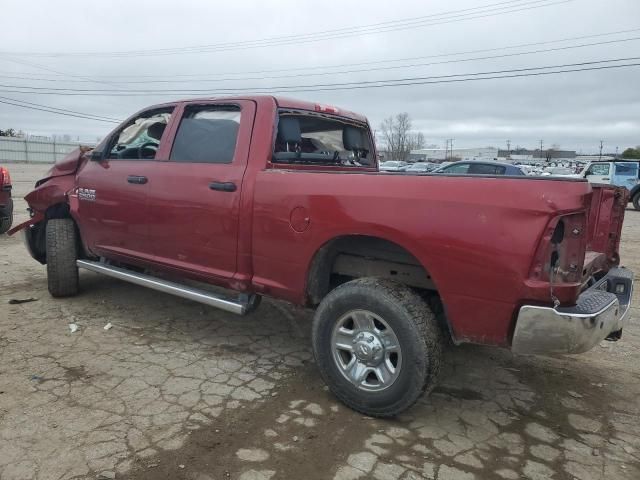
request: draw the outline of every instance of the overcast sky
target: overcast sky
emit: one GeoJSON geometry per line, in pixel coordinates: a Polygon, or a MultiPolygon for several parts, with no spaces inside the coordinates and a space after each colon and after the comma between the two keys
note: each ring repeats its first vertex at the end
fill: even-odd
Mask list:
{"type": "MultiPolygon", "coordinates": [[[[0,100],[12,99],[74,111],[121,119],[143,107],[166,100],[218,94],[219,90],[346,83],[421,77],[429,77],[572,64],[640,56],[640,4],[639,0],[408,0],[238,1],[232,2],[184,0],[177,2],[59,0],[55,1],[4,2],[0,22],[0,100]],[[52,95],[54,88],[77,94],[79,89],[111,91],[116,90],[202,89],[205,93],[168,92],[149,95],[110,96],[94,92],[90,95],[52,95]],[[283,36],[288,37],[270,46],[250,42],[283,36]],[[125,51],[137,51],[143,54],[109,55],[125,51]],[[178,49],[157,55],[149,50],[178,49]],[[181,47],[210,46],[186,52],[181,47]],[[538,45],[504,49],[525,43],[538,45]],[[533,50],[564,49],[526,54],[533,50]],[[602,42],[606,44],[565,48],[602,42]],[[510,54],[501,58],[477,58],[510,54]]],[[[454,138],[455,146],[505,146],[508,138],[513,146],[537,147],[543,138],[545,147],[553,145],[595,153],[602,138],[606,152],[640,144],[640,66],[559,74],[448,83],[434,83],[394,87],[292,92],[289,96],[335,105],[367,115],[374,129],[387,115],[408,111],[415,129],[423,132],[429,144],[444,145],[445,138],[454,138]]],[[[68,134],[89,141],[105,135],[116,125],[0,104],[0,129],[11,127],[39,135],[68,134]]],[[[639,59],[570,67],[579,68],[638,63],[639,59]]]]}

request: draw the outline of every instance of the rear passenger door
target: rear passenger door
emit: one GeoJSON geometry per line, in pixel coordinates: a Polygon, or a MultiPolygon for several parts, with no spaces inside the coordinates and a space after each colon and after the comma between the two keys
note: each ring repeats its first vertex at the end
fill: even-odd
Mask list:
{"type": "Polygon", "coordinates": [[[242,182],[248,159],[253,122],[255,114],[255,103],[250,101],[238,101],[230,103],[205,102],[183,104],[180,109],[180,119],[172,125],[171,137],[172,142],[168,159],[157,163],[153,182],[149,182],[148,210],[150,219],[149,235],[157,263],[179,273],[193,273],[198,276],[228,278],[234,275],[237,265],[238,228],[242,182]]]}

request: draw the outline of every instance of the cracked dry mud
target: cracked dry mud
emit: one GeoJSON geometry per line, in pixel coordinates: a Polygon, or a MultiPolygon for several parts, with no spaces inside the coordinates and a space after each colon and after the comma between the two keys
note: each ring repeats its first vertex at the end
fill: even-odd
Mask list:
{"type": "MultiPolygon", "coordinates": [[[[314,367],[309,342],[310,313],[279,302],[265,301],[255,313],[243,318],[87,272],[81,274],[82,293],[74,299],[54,300],[47,295],[44,268],[30,259],[18,238],[0,237],[0,480],[125,478],[132,479],[381,479],[630,479],[640,479],[640,297],[636,294],[631,323],[618,343],[603,343],[587,354],[560,358],[515,357],[505,350],[473,346],[449,348],[439,388],[396,420],[376,420],[354,413],[337,402],[324,386],[314,367]],[[8,305],[10,299],[38,298],[36,302],[8,305]],[[71,333],[68,323],[79,324],[79,331],[71,333]]],[[[640,212],[627,210],[622,249],[623,263],[640,272],[640,212]]],[[[16,197],[21,197],[46,168],[29,165],[11,165],[16,197]]],[[[21,213],[25,205],[18,200],[16,210],[21,213]]]]}

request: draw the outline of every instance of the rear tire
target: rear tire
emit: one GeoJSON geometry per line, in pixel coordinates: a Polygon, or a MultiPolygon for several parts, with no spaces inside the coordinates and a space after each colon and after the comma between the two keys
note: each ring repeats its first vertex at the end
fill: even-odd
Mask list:
{"type": "Polygon", "coordinates": [[[47,222],[46,229],[46,247],[47,269],[48,290],[53,297],[61,297],[72,296],[78,293],[79,285],[78,269],[76,264],[77,256],[77,235],[74,222],[70,219],[52,219],[47,222]]]}
{"type": "Polygon", "coordinates": [[[404,285],[378,278],[363,278],[348,282],[331,291],[322,301],[315,314],[312,330],[312,342],[315,359],[322,376],[332,392],[345,404],[356,411],[375,417],[392,417],[411,407],[421,396],[435,386],[440,367],[443,339],[434,314],[428,304],[416,293],[404,285]]]}
{"type": "Polygon", "coordinates": [[[633,205],[636,210],[640,210],[640,192],[639,192],[635,194],[632,200],[633,205]]]}

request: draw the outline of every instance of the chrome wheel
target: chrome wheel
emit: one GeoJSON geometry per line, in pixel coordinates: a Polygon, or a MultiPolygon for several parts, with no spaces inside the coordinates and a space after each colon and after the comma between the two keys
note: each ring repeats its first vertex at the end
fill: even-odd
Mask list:
{"type": "Polygon", "coordinates": [[[402,354],[398,338],[387,322],[379,316],[367,310],[353,310],[344,315],[338,320],[333,329],[331,345],[333,358],[340,371],[346,379],[359,389],[367,391],[378,391],[383,390],[391,386],[398,376],[402,365],[402,354]]]}

